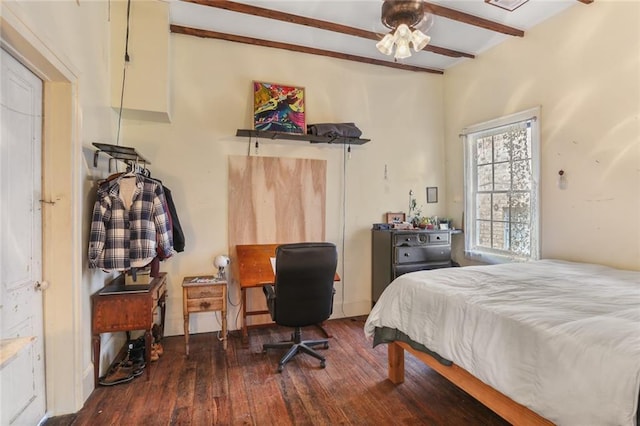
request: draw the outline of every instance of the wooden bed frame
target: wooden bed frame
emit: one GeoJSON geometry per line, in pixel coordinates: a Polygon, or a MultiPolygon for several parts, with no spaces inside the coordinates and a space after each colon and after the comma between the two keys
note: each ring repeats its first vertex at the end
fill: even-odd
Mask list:
{"type": "Polygon", "coordinates": [[[512,424],[523,425],[553,425],[553,423],[494,389],[457,365],[445,366],[429,355],[414,349],[405,342],[395,341],[388,344],[388,378],[395,384],[400,384],[404,382],[404,351],[407,351],[454,384],[512,424]]]}

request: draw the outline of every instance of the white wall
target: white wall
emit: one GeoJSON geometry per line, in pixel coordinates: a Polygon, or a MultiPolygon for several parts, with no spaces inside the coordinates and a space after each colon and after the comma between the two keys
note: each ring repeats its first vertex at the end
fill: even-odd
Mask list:
{"type": "Polygon", "coordinates": [[[460,215],[463,209],[463,150],[458,135],[463,127],[541,105],[541,257],[600,263],[640,271],[640,2],[622,1],[597,1],[590,5],[577,4],[566,11],[527,32],[523,39],[515,38],[445,73],[445,135],[448,211],[460,215]],[[568,182],[567,190],[560,190],[555,183],[560,169],[565,171],[568,182]]]}
{"type": "MultiPolygon", "coordinates": [[[[174,34],[171,38],[172,123],[168,124],[128,120],[124,121],[122,143],[139,149],[152,162],[151,173],[171,189],[186,236],[186,250],[161,265],[170,277],[166,333],[181,334],[183,329],[180,285],[183,276],[213,271],[212,260],[215,255],[227,252],[227,159],[229,155],[245,155],[249,148],[249,139],[234,137],[237,128],[251,128],[252,84],[254,80],[302,86],[306,89],[307,122],[355,122],[371,142],[353,149],[351,157],[343,164],[343,145],[311,145],[306,142],[261,141],[258,155],[322,159],[327,160],[327,240],[337,243],[344,270],[339,270],[342,280],[337,288],[335,316],[367,314],[371,305],[370,229],[373,223],[382,221],[384,212],[408,210],[409,190],[414,191],[427,214],[442,214],[443,203],[426,205],[425,186],[444,186],[444,174],[442,91],[442,76],[403,71],[280,50],[174,34]],[[385,163],[388,171],[388,180],[383,179],[385,163]],[[343,223],[345,228],[343,249],[343,223]]],[[[191,319],[192,331],[208,331],[219,328],[218,323],[205,313],[191,319]]],[[[232,307],[229,316],[231,330],[238,327],[237,307],[232,307]]],[[[239,300],[238,288],[232,285],[231,292],[234,303],[239,300]]]]}

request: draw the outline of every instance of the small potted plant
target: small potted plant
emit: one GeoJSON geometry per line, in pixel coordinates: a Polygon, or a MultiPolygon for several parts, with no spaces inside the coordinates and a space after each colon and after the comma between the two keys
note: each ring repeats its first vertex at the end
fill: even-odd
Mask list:
{"type": "Polygon", "coordinates": [[[421,208],[417,206],[417,202],[415,198],[411,197],[409,208],[409,219],[413,226],[416,228],[420,227],[421,222],[422,224],[423,218],[421,208]]]}

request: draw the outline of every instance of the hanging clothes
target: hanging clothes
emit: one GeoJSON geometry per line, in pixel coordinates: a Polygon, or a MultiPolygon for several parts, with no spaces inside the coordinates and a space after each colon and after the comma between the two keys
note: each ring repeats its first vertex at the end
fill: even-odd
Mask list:
{"type": "Polygon", "coordinates": [[[133,173],[126,173],[99,186],[93,211],[88,254],[89,267],[120,271],[147,266],[159,253],[164,260],[173,254],[173,241],[171,225],[165,195],[161,184],[152,179],[133,173]],[[132,188],[130,195],[125,195],[126,188],[132,188]],[[129,200],[123,200],[124,195],[129,200]]]}
{"type": "Polygon", "coordinates": [[[184,233],[181,226],[173,199],[170,189],[163,185],[163,189],[167,203],[172,225],[172,232],[173,242],[174,248],[176,252],[183,252],[185,247],[185,238],[184,233]]]}

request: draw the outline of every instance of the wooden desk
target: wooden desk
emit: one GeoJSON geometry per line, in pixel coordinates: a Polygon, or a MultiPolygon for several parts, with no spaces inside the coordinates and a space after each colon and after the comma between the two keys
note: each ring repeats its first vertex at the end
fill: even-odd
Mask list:
{"type": "Polygon", "coordinates": [[[164,333],[165,305],[167,292],[166,285],[166,273],[160,273],[159,277],[155,278],[147,285],[124,285],[124,273],[102,289],[91,296],[92,310],[92,330],[94,373],[94,384],[98,387],[100,348],[101,344],[100,333],[126,331],[129,339],[129,332],[135,330],[144,330],[146,367],[147,371],[147,381],[150,377],[150,363],[152,337],[151,332],[154,322],[154,315],[160,308],[160,337],[164,333]]]}
{"type": "Polygon", "coordinates": [[[183,289],[183,306],[185,345],[185,350],[187,357],[189,354],[189,317],[191,313],[214,311],[221,311],[221,321],[223,349],[227,349],[227,280],[220,280],[213,276],[207,275],[184,277],[182,285],[183,289]]]}
{"type": "MultiPolygon", "coordinates": [[[[248,339],[247,317],[257,315],[269,314],[269,310],[247,311],[246,289],[251,288],[262,287],[266,285],[271,285],[275,282],[275,277],[270,258],[275,257],[276,248],[281,244],[253,244],[251,245],[237,245],[236,250],[238,269],[238,281],[240,286],[242,298],[242,338],[245,343],[248,339]]],[[[340,278],[336,271],[335,281],[340,281],[340,278]]]]}

